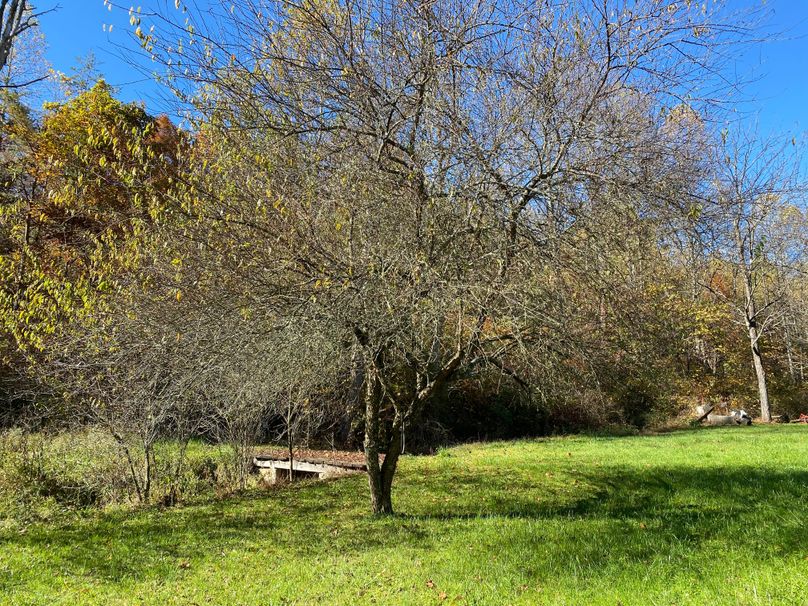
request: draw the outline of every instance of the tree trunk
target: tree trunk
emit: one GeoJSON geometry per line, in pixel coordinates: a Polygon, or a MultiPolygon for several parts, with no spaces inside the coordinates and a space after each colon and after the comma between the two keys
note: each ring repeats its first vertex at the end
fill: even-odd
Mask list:
{"type": "Polygon", "coordinates": [[[292,400],[293,395],[290,388],[287,413],[288,411],[287,422],[287,444],[289,456],[289,464],[288,479],[290,483],[293,481],[293,466],[294,458],[293,447],[294,443],[293,428],[293,421],[292,417],[293,413],[292,400]]]}
{"type": "Polygon", "coordinates": [[[375,515],[389,515],[394,513],[392,503],[392,486],[398,460],[402,451],[403,441],[402,425],[403,417],[397,408],[390,434],[390,441],[386,444],[384,461],[381,465],[379,459],[382,448],[381,439],[381,404],[384,396],[378,376],[379,370],[375,364],[369,363],[365,372],[365,431],[364,446],[372,510],[375,515]]]}
{"type": "Polygon", "coordinates": [[[759,337],[756,326],[753,322],[749,327],[749,335],[752,353],[754,367],[757,379],[762,421],[767,423],[771,422],[771,414],[769,402],[765,370],[762,361],[761,353],[758,341],[759,337]]]}
{"type": "Polygon", "coordinates": [[[786,354],[789,372],[792,383],[796,385],[798,383],[795,363],[794,362],[793,349],[791,336],[791,332],[789,329],[788,317],[784,323],[784,330],[786,354]]]}
{"type": "Polygon", "coordinates": [[[761,414],[761,420],[767,423],[771,422],[771,413],[769,404],[768,393],[765,370],[763,364],[759,342],[760,336],[757,325],[757,318],[756,303],[754,298],[749,276],[748,275],[745,282],[746,296],[746,319],[752,355],[753,364],[755,371],[757,380],[761,414]]]}
{"type": "Polygon", "coordinates": [[[365,372],[365,425],[364,448],[367,468],[372,510],[374,514],[383,514],[392,513],[392,506],[390,494],[384,495],[381,467],[379,463],[379,454],[380,450],[379,435],[380,418],[379,417],[382,393],[375,365],[372,361],[367,364],[365,372]]]}
{"type": "Polygon", "coordinates": [[[394,425],[391,432],[391,439],[385,453],[384,461],[380,466],[378,460],[379,453],[377,449],[375,456],[375,466],[368,459],[368,451],[366,446],[366,459],[368,466],[368,472],[371,497],[371,504],[373,513],[379,515],[390,515],[394,513],[392,502],[392,487],[398,460],[402,450],[402,434],[400,426],[394,425]],[[373,466],[374,470],[370,471],[373,466]]]}
{"type": "Polygon", "coordinates": [[[385,458],[381,468],[381,510],[376,513],[389,514],[394,514],[392,504],[392,486],[399,457],[402,451],[403,440],[402,437],[402,422],[399,414],[396,413],[395,418],[391,432],[391,438],[385,453],[385,458]]]}
{"type": "Polygon", "coordinates": [[[141,504],[144,500],[139,478],[139,476],[135,468],[135,462],[131,452],[122,436],[117,432],[111,429],[110,430],[111,434],[124,454],[128,463],[131,479],[135,489],[138,500],[141,504]]]}
{"type": "Polygon", "coordinates": [[[4,11],[0,11],[0,70],[6,66],[12,47],[13,41],[19,34],[23,23],[22,19],[26,9],[26,0],[11,0],[10,4],[6,8],[6,2],[2,2],[4,11]]]}
{"type": "Polygon", "coordinates": [[[143,502],[147,505],[150,501],[152,474],[152,460],[153,456],[152,449],[152,445],[150,441],[144,441],[144,457],[143,480],[142,495],[143,493],[143,502]]]}

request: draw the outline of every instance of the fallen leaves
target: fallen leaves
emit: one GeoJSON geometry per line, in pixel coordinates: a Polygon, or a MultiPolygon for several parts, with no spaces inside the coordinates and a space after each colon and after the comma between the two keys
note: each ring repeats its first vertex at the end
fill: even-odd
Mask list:
{"type": "MultiPolygon", "coordinates": [[[[437,597],[440,602],[443,602],[449,599],[449,594],[445,590],[441,590],[437,592],[437,597]]],[[[437,590],[437,587],[435,583],[432,579],[427,579],[426,586],[430,589],[437,590]]],[[[462,595],[456,595],[452,601],[452,603],[460,603],[464,599],[462,595]]]]}

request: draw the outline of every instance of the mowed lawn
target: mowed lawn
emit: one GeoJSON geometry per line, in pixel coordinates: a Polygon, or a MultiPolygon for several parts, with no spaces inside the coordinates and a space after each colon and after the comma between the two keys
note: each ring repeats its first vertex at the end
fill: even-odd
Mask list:
{"type": "Polygon", "coordinates": [[[385,519],[369,516],[364,476],[260,491],[232,499],[165,510],[95,514],[66,527],[38,526],[0,536],[0,602],[4,604],[420,604],[700,604],[808,604],[808,426],[775,426],[684,431],[656,436],[609,438],[573,437],[455,447],[432,457],[404,457],[395,489],[397,516],[385,519]]]}

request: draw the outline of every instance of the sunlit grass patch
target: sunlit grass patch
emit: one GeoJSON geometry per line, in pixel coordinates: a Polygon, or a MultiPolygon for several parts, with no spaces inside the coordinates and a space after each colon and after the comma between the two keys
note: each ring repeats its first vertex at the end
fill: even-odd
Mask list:
{"type": "Polygon", "coordinates": [[[365,478],[356,476],[328,482],[308,482],[185,507],[99,514],[65,525],[34,525],[24,533],[6,532],[0,544],[0,602],[11,604],[759,604],[805,604],[808,591],[808,431],[801,427],[755,427],[680,432],[656,436],[613,438],[574,437],[458,446],[437,457],[404,457],[395,489],[396,517],[374,518],[369,513],[365,478]]]}

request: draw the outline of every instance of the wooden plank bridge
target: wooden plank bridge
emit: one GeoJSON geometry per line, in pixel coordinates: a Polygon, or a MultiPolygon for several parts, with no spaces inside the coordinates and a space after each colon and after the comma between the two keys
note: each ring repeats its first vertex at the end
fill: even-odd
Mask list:
{"type": "Polygon", "coordinates": [[[253,466],[271,483],[275,483],[287,477],[291,465],[293,477],[316,477],[324,479],[366,472],[367,467],[364,461],[364,454],[360,452],[326,451],[319,451],[303,450],[295,453],[290,464],[289,452],[275,451],[256,454],[253,458],[253,466]]]}

